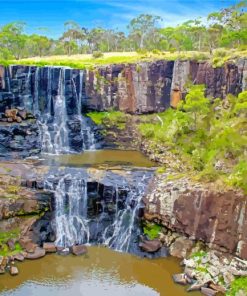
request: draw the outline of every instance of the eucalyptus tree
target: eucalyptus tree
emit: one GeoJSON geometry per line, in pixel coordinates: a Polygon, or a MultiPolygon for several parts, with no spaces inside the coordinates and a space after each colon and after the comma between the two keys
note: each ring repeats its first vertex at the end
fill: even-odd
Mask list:
{"type": "Polygon", "coordinates": [[[128,26],[129,32],[130,30],[130,35],[137,44],[140,49],[144,48],[145,41],[149,38],[156,27],[157,23],[163,19],[159,16],[157,16],[146,14],[142,14],[137,17],[131,20],[130,24],[128,26]]]}
{"type": "Polygon", "coordinates": [[[17,59],[19,59],[22,57],[24,48],[28,38],[28,36],[24,34],[24,30],[25,24],[24,22],[12,22],[2,27],[0,31],[0,43],[1,47],[5,49],[6,52],[10,52],[8,53],[13,56],[17,59]]]}

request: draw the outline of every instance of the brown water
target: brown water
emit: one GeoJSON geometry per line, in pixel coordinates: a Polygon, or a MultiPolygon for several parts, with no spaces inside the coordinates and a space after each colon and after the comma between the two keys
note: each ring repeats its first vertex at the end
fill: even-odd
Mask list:
{"type": "Polygon", "coordinates": [[[18,264],[20,272],[19,276],[12,277],[7,274],[0,276],[0,295],[37,296],[99,296],[151,296],[162,295],[166,296],[201,295],[198,293],[187,293],[184,287],[174,284],[171,278],[172,274],[182,272],[177,260],[171,257],[158,259],[145,259],[136,257],[129,254],[118,253],[103,247],[90,247],[88,255],[80,257],[71,256],[48,255],[41,259],[33,261],[27,261],[18,264]]]}
{"type": "Polygon", "coordinates": [[[145,155],[138,151],[109,150],[98,150],[94,151],[86,151],[80,154],[72,154],[50,155],[45,155],[42,163],[50,165],[72,166],[79,167],[85,166],[110,165],[123,165],[139,167],[146,167],[148,168],[156,166],[156,164],[148,159],[145,155]]]}

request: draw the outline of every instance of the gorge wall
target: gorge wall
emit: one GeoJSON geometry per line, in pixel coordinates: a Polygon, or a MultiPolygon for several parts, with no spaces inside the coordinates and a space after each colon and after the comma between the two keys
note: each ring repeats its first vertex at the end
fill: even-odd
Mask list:
{"type": "MultiPolygon", "coordinates": [[[[98,67],[93,70],[78,70],[67,68],[64,71],[64,76],[65,87],[64,91],[68,115],[74,115],[78,107],[78,101],[80,101],[82,110],[94,110],[101,111],[109,109],[115,109],[131,113],[143,113],[163,111],[172,104],[176,104],[177,100],[185,95],[185,86],[188,81],[192,81],[195,84],[205,84],[207,96],[224,98],[229,93],[235,95],[242,91],[247,89],[247,61],[244,59],[240,59],[234,63],[229,62],[219,68],[213,68],[209,62],[184,61],[164,61],[142,62],[134,64],[118,64],[98,67]]],[[[51,109],[54,105],[54,98],[58,94],[59,84],[59,78],[61,67],[52,67],[20,66],[19,65],[6,67],[0,65],[0,112],[4,112],[7,105],[10,108],[20,106],[24,106],[31,111],[38,105],[41,110],[45,108],[50,101],[51,109]]]]}
{"type": "Polygon", "coordinates": [[[211,248],[227,253],[234,254],[245,260],[247,259],[247,230],[246,226],[247,220],[247,214],[246,195],[236,190],[226,188],[222,190],[213,185],[193,182],[185,177],[175,180],[167,180],[168,175],[164,174],[156,176],[149,191],[144,200],[145,206],[145,213],[144,215],[147,220],[159,223],[171,230],[186,236],[192,240],[205,242],[211,248]]]}

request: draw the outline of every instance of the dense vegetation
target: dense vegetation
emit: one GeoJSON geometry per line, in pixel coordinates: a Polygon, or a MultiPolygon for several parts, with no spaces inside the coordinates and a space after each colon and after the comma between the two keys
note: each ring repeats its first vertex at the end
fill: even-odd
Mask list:
{"type": "Polygon", "coordinates": [[[246,1],[242,1],[237,4],[228,8],[223,9],[219,12],[211,13],[208,17],[206,22],[201,19],[190,20],[175,27],[167,27],[163,28],[159,26],[161,18],[157,16],[143,14],[131,20],[126,33],[111,29],[106,29],[99,27],[91,29],[87,29],[72,21],[69,21],[64,24],[64,32],[59,39],[52,39],[41,33],[40,31],[36,34],[29,35],[25,34],[25,23],[19,21],[13,23],[7,24],[0,28],[0,59],[19,59],[37,56],[62,55],[67,55],[89,53],[93,53],[95,59],[102,56],[101,52],[151,51],[155,52],[162,51],[202,51],[212,53],[213,50],[220,47],[246,49],[247,39],[247,18],[246,9],[247,5],[246,1]]]}
{"type": "Polygon", "coordinates": [[[247,91],[240,93],[237,98],[229,94],[225,100],[218,99],[212,100],[204,97],[204,85],[191,85],[185,99],[176,110],[169,109],[164,112],[157,115],[148,115],[142,116],[142,121],[139,127],[141,133],[144,138],[148,139],[154,153],[170,152],[183,162],[189,171],[194,172],[198,179],[211,181],[222,180],[225,184],[242,188],[247,193],[247,164],[246,155],[247,133],[247,91]]]}

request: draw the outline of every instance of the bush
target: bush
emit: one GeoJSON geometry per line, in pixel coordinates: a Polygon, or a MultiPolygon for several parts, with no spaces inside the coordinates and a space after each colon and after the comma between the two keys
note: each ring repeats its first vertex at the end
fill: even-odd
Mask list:
{"type": "Polygon", "coordinates": [[[150,149],[156,154],[165,154],[167,150],[178,158],[178,160],[185,164],[198,179],[205,181],[213,181],[220,179],[228,185],[241,188],[247,193],[247,163],[244,157],[247,139],[245,116],[241,116],[246,112],[247,91],[240,93],[237,98],[232,95],[223,100],[217,99],[211,103],[208,99],[204,97],[204,86],[189,86],[189,91],[184,102],[182,102],[177,110],[169,109],[162,113],[149,115],[142,115],[138,128],[142,136],[148,139],[150,144],[150,149]]]}
{"type": "Polygon", "coordinates": [[[239,294],[240,295],[246,295],[247,293],[247,277],[238,277],[240,278],[236,278],[231,284],[230,290],[228,291],[226,295],[229,296],[235,296],[239,294]],[[238,293],[241,291],[243,291],[243,293],[238,293]]]}
{"type": "Polygon", "coordinates": [[[103,57],[105,55],[100,51],[94,51],[92,55],[92,57],[96,59],[99,58],[103,57]]]}
{"type": "Polygon", "coordinates": [[[150,240],[154,240],[154,239],[158,238],[159,234],[161,230],[161,226],[157,224],[149,223],[148,223],[144,226],[143,230],[145,235],[147,235],[150,240]]]}

